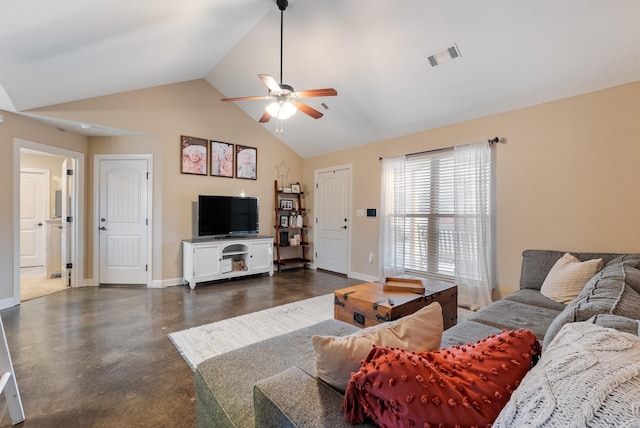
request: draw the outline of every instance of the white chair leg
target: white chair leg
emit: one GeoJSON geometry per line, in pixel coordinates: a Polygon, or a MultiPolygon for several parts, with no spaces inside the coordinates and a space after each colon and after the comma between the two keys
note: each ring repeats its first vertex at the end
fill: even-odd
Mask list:
{"type": "Polygon", "coordinates": [[[13,425],[17,424],[24,421],[25,417],[16,379],[2,321],[0,316],[0,373],[3,373],[0,377],[0,392],[4,392],[7,401],[7,405],[13,425]]]}

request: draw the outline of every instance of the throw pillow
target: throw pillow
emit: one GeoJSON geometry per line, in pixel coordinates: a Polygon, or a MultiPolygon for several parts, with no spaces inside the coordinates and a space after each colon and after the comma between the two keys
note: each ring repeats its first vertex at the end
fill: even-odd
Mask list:
{"type": "Polygon", "coordinates": [[[537,365],[526,376],[494,423],[494,427],[548,426],[561,427],[640,427],[640,337],[584,322],[566,324],[543,353],[537,365]]]}
{"type": "Polygon", "coordinates": [[[353,424],[364,422],[367,417],[380,426],[396,427],[459,426],[490,426],[537,359],[541,347],[531,330],[516,330],[490,336],[476,343],[439,350],[414,353],[386,347],[375,347],[366,358],[360,370],[352,375],[344,398],[343,409],[347,421],[353,424]]]}
{"type": "Polygon", "coordinates": [[[576,298],[582,290],[587,282],[599,271],[603,268],[603,262],[601,258],[589,260],[582,262],[577,258],[569,253],[567,253],[556,262],[547,275],[541,287],[541,294],[549,298],[558,302],[567,304],[576,298]]]}
{"type": "Polygon", "coordinates": [[[595,315],[606,314],[618,315],[633,319],[640,319],[640,254],[633,254],[619,257],[611,261],[587,283],[576,299],[569,303],[565,309],[553,320],[544,337],[543,350],[549,344],[565,323],[585,321],[595,315]]]}
{"type": "Polygon", "coordinates": [[[442,336],[443,326],[442,308],[437,301],[409,315],[397,320],[366,328],[350,335],[341,337],[325,336],[313,336],[312,341],[315,353],[316,377],[320,379],[342,392],[346,389],[351,373],[358,370],[362,361],[371,350],[372,345],[399,347],[416,350],[431,349],[439,348],[442,336]]]}

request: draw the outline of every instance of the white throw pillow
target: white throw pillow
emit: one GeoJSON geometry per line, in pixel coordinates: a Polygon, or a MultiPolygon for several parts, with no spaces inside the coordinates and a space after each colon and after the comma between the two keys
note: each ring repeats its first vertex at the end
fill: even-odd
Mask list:
{"type": "Polygon", "coordinates": [[[587,282],[599,271],[603,268],[603,262],[602,258],[589,260],[582,262],[577,258],[569,253],[567,253],[557,261],[549,272],[541,287],[541,294],[555,301],[562,303],[568,303],[575,299],[582,290],[587,282]]]}
{"type": "Polygon", "coordinates": [[[351,373],[359,370],[361,363],[371,350],[373,344],[383,346],[402,348],[409,351],[435,350],[440,347],[443,329],[442,308],[437,301],[412,314],[397,320],[366,328],[347,336],[340,337],[328,336],[313,336],[312,341],[315,353],[316,376],[342,392],[346,389],[351,373]]]}
{"type": "Polygon", "coordinates": [[[493,424],[493,428],[524,427],[640,427],[640,337],[584,322],[573,322],[565,325],[543,353],[536,366],[529,371],[493,424]]]}

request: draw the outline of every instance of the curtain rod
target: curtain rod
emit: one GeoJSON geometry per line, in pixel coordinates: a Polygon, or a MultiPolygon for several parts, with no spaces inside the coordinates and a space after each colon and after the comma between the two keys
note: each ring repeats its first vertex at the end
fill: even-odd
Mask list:
{"type": "MultiPolygon", "coordinates": [[[[435,153],[445,151],[451,150],[455,147],[445,147],[447,148],[442,148],[412,153],[405,155],[406,156],[413,156],[427,154],[435,153]]],[[[492,139],[488,139],[487,142],[491,145],[498,143],[502,143],[506,144],[506,138],[502,137],[495,137],[492,139]]],[[[379,157],[379,161],[383,161],[383,157],[379,157]]]]}

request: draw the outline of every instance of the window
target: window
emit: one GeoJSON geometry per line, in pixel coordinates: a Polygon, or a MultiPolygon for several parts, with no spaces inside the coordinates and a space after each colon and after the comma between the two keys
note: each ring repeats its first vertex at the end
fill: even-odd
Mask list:
{"type": "Polygon", "coordinates": [[[454,244],[454,164],[453,149],[429,154],[415,155],[406,158],[405,167],[405,257],[404,268],[408,273],[427,274],[440,277],[453,278],[455,265],[454,244]]]}

